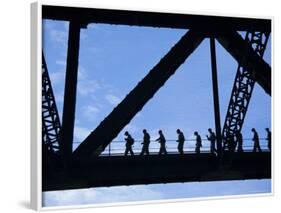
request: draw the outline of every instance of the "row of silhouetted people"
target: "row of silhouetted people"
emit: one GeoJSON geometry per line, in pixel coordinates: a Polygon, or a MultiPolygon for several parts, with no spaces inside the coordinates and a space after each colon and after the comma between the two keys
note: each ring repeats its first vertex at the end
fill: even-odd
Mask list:
{"type": "MultiPolygon", "coordinates": [[[[241,132],[240,131],[236,131],[234,135],[229,134],[226,134],[226,138],[225,139],[223,148],[225,149],[227,146],[228,150],[233,151],[237,150],[237,152],[243,152],[243,136],[241,132]]],[[[253,146],[253,152],[262,152],[262,150],[260,146],[260,141],[258,133],[255,128],[252,128],[253,138],[252,136],[253,146]]],[[[267,142],[267,146],[270,151],[271,149],[271,130],[270,132],[269,128],[265,128],[265,129],[267,133],[267,139],[266,137],[267,142]]]]}
{"type": "MultiPolygon", "coordinates": [[[[227,149],[230,151],[235,151],[237,148],[237,152],[243,152],[243,136],[240,131],[236,131],[234,135],[227,133],[224,142],[223,146],[223,150],[227,149]]],[[[143,132],[142,151],[141,149],[140,155],[145,155],[143,154],[149,155],[150,136],[146,129],[144,129],[143,132]]],[[[134,138],[126,130],[125,135],[126,146],[125,155],[126,157],[129,153],[134,156],[134,153],[132,147],[134,143],[134,138]]],[[[210,127],[208,130],[209,135],[206,135],[208,141],[210,141],[210,153],[217,153],[216,145],[217,137],[210,127]]],[[[166,140],[162,130],[158,130],[159,137],[155,141],[160,142],[160,148],[158,154],[160,155],[162,154],[167,155],[166,144],[166,140]]],[[[177,147],[179,154],[184,154],[184,147],[185,137],[183,133],[180,129],[175,130],[179,138],[175,141],[179,144],[177,147]]],[[[253,136],[252,141],[253,139],[253,152],[257,151],[262,152],[260,146],[260,142],[258,134],[254,127],[252,128],[253,136]]],[[[195,130],[194,134],[196,138],[195,148],[195,152],[198,154],[200,153],[200,149],[202,146],[202,140],[200,134],[195,130]]],[[[267,135],[268,149],[271,150],[271,132],[268,127],[266,129],[267,135]]]]}

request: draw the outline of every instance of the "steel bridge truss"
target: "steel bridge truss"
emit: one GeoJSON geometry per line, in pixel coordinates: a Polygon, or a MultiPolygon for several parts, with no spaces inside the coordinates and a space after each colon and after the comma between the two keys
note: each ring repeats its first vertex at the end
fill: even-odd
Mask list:
{"type": "MultiPolygon", "coordinates": [[[[123,158],[101,157],[100,154],[143,107],[168,80],[196,49],[205,38],[211,38],[210,43],[212,59],[213,85],[216,79],[215,39],[228,51],[239,64],[224,125],[223,131],[220,130],[219,116],[215,119],[216,127],[219,126],[216,132],[223,133],[220,139],[225,139],[227,135],[233,135],[235,131],[241,130],[255,82],[259,84],[267,94],[271,96],[271,67],[262,59],[271,29],[271,21],[264,19],[254,19],[190,15],[168,14],[160,13],[84,8],[79,8],[52,6],[42,6],[42,18],[58,20],[69,21],[69,30],[66,73],[64,96],[64,102],[61,126],[53,92],[44,56],[42,58],[42,141],[44,150],[48,153],[43,170],[52,177],[43,175],[43,190],[52,190],[78,188],[83,188],[93,186],[106,186],[129,184],[138,184],[208,180],[263,178],[271,178],[271,153],[238,153],[234,156],[226,154],[219,156],[199,155],[191,159],[186,156],[186,162],[178,160],[178,155],[172,156],[167,156],[167,164],[171,165],[170,171],[162,166],[162,159],[157,156],[152,156],[148,159],[140,156],[132,159],[129,164],[138,169],[125,172],[119,172],[128,168],[127,159],[123,158]],[[148,73],[85,139],[74,152],[72,152],[79,57],[80,29],[86,27],[90,23],[100,23],[172,28],[183,29],[189,29],[186,33],[148,73]],[[247,31],[244,40],[237,31],[247,31]],[[215,166],[211,168],[207,163],[209,157],[215,166]],[[195,166],[187,171],[186,163],[195,166]],[[139,176],[140,172],[149,176],[139,176]],[[182,176],[184,170],[187,176],[182,176]],[[58,153],[61,155],[55,155],[51,153],[58,153]],[[167,177],[164,181],[161,177],[167,177]],[[140,166],[135,167],[136,163],[140,166]]],[[[219,102],[218,98],[214,101],[215,109],[219,113],[219,102]]],[[[213,86],[213,90],[218,94],[217,86],[213,86]]]]}
{"type": "Polygon", "coordinates": [[[42,55],[42,139],[43,147],[47,148],[49,152],[55,152],[59,151],[60,145],[60,135],[61,125],[58,112],[52,87],[48,72],[48,71],[45,59],[43,53],[42,55]]]}
{"type": "MultiPolygon", "coordinates": [[[[240,132],[242,129],[243,124],[247,111],[249,104],[253,91],[256,80],[252,77],[252,72],[240,64],[238,66],[229,104],[224,124],[222,132],[222,137],[225,146],[229,140],[237,140],[234,136],[237,131],[240,132]]],[[[265,50],[270,33],[268,32],[247,31],[245,37],[245,41],[249,43],[253,49],[256,54],[262,58],[265,50]]]]}

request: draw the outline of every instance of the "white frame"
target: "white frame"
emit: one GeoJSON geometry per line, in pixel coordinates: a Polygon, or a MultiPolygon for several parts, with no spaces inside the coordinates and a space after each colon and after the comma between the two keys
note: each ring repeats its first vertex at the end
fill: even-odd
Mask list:
{"type": "Polygon", "coordinates": [[[73,4],[69,3],[63,3],[39,1],[31,4],[31,192],[30,196],[31,200],[31,208],[38,211],[43,210],[73,209],[95,207],[122,206],[131,205],[163,203],[180,202],[204,200],[211,200],[235,198],[253,197],[270,196],[274,196],[274,153],[275,155],[274,142],[272,145],[272,154],[271,158],[272,162],[271,164],[272,170],[271,187],[272,193],[252,194],[234,195],[209,197],[191,198],[175,199],[144,201],[100,204],[80,205],[53,207],[43,207],[42,202],[42,144],[37,141],[41,142],[42,134],[41,132],[42,128],[42,122],[41,115],[42,117],[41,100],[42,96],[41,85],[41,75],[42,53],[42,5],[64,6],[93,8],[102,9],[106,8],[109,9],[117,9],[138,11],[159,12],[204,15],[210,15],[230,17],[261,18],[266,19],[270,19],[272,28],[271,51],[272,84],[271,118],[272,131],[275,132],[274,119],[274,98],[275,94],[274,89],[274,55],[274,26],[275,24],[274,17],[264,16],[253,16],[229,14],[210,13],[206,12],[202,13],[190,11],[185,11],[165,10],[165,11],[143,8],[122,7],[122,8],[117,7],[78,3],[73,4]]]}
{"type": "Polygon", "coordinates": [[[42,210],[42,154],[42,148],[41,143],[37,142],[42,140],[41,137],[42,124],[41,117],[42,116],[41,109],[41,99],[42,95],[41,82],[41,65],[42,57],[40,53],[42,52],[42,41],[41,37],[42,33],[41,12],[41,4],[37,3],[32,3],[31,6],[31,196],[31,207],[36,210],[42,210]]]}

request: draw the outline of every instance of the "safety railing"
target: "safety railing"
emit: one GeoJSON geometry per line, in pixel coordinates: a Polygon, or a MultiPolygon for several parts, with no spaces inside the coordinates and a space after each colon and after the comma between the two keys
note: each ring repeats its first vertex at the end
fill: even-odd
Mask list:
{"type": "MultiPolygon", "coordinates": [[[[122,140],[114,140],[109,144],[101,154],[101,156],[121,156],[125,154],[126,146],[126,142],[122,140]]],[[[171,139],[170,140],[166,140],[166,146],[167,154],[179,154],[178,151],[178,147],[177,149],[178,144],[177,140],[171,139]]],[[[190,154],[195,153],[196,141],[195,139],[187,139],[184,143],[184,147],[183,149],[185,154],[190,153],[190,154]]],[[[160,147],[160,143],[157,141],[151,140],[150,144],[149,145],[149,154],[152,155],[156,155],[159,153],[160,147]]],[[[243,139],[243,151],[246,152],[251,152],[253,151],[254,143],[251,138],[247,138],[243,139]]],[[[202,146],[200,149],[200,153],[211,153],[210,148],[210,141],[204,138],[202,138],[202,146]]],[[[142,140],[135,140],[134,144],[132,145],[132,149],[134,153],[134,155],[138,155],[141,153],[142,149],[142,140]]],[[[260,147],[262,151],[267,152],[269,151],[266,138],[260,138],[260,147]]],[[[74,142],[74,145],[77,146],[82,142],[74,142]]],[[[237,145],[236,148],[235,152],[237,152],[237,145]]],[[[127,154],[130,155],[130,153],[127,154]]]]}

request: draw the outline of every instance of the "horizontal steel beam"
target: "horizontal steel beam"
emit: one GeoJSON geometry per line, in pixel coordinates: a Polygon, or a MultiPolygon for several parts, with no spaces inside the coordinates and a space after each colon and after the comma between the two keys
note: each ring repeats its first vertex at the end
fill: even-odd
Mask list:
{"type": "Polygon", "coordinates": [[[100,153],[120,132],[154,95],[176,71],[179,66],[184,63],[187,57],[193,53],[193,52],[204,39],[204,34],[190,30],[182,37],[160,61],[157,65],[150,70],[150,71],[137,85],[124,99],[99,125],[78,147],[73,154],[73,160],[89,160],[92,155],[99,155],[100,153]]]}
{"type": "Polygon", "coordinates": [[[271,31],[271,19],[242,18],[217,16],[195,15],[155,12],[133,11],[119,10],[105,9],[83,8],[74,7],[52,6],[43,5],[42,10],[42,19],[51,19],[68,21],[73,20],[80,21],[85,24],[92,23],[104,23],[108,24],[131,25],[137,26],[160,27],[170,28],[187,29],[221,30],[230,29],[238,31],[242,31],[251,30],[267,32],[271,31]]]}
{"type": "Polygon", "coordinates": [[[246,42],[237,32],[233,31],[227,31],[223,32],[216,32],[216,38],[220,43],[236,60],[240,65],[246,69],[251,72],[251,76],[264,90],[267,94],[271,95],[271,69],[270,65],[265,62],[252,48],[249,43],[246,42]]]}
{"type": "Polygon", "coordinates": [[[123,156],[99,157],[86,164],[74,164],[71,171],[71,174],[68,178],[62,177],[59,174],[52,177],[43,176],[43,191],[75,189],[94,187],[126,185],[147,184],[182,182],[187,182],[231,180],[260,179],[267,179],[271,178],[271,156],[269,152],[261,153],[234,153],[234,155],[224,154],[223,164],[221,168],[218,167],[218,158],[211,154],[202,154],[198,155],[194,154],[158,156],[159,155],[149,156],[123,156]]]}

